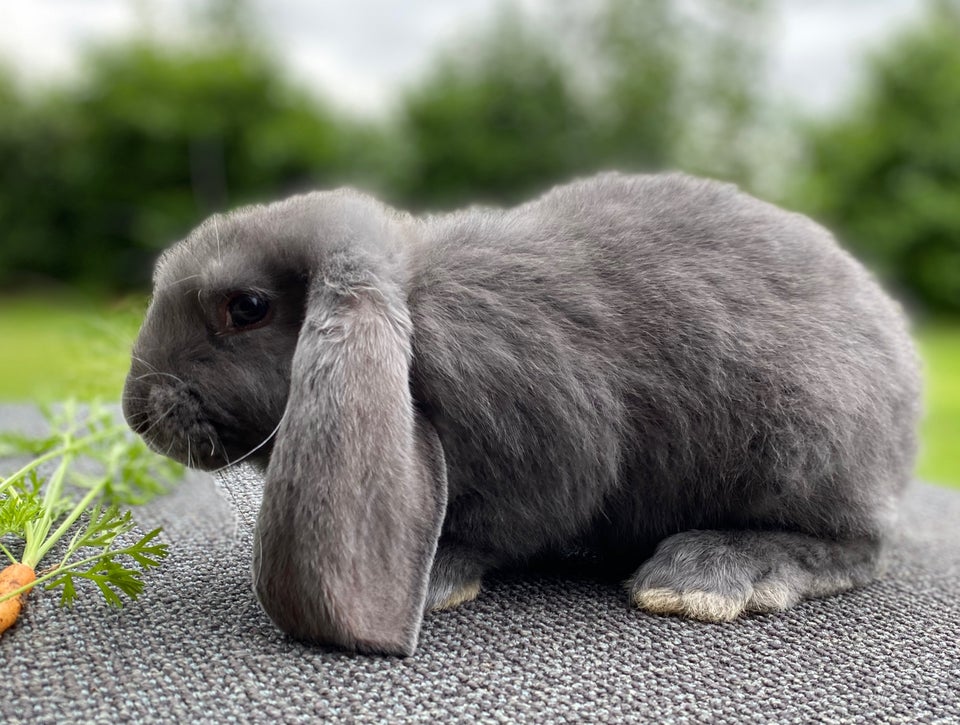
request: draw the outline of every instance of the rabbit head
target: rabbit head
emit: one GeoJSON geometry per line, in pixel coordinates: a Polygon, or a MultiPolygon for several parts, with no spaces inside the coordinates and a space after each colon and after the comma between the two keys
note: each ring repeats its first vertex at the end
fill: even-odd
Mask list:
{"type": "Polygon", "coordinates": [[[258,520],[254,554],[254,587],[265,610],[281,629],[299,638],[361,650],[403,654],[412,652],[419,630],[429,572],[446,504],[445,464],[436,432],[415,410],[409,388],[412,330],[404,292],[404,250],[412,235],[413,222],[372,199],[350,190],[312,194],[211,218],[159,259],[154,278],[154,294],[134,350],[124,394],[124,413],[131,426],[157,451],[197,468],[214,469],[247,457],[265,471],[264,497],[258,520]]]}

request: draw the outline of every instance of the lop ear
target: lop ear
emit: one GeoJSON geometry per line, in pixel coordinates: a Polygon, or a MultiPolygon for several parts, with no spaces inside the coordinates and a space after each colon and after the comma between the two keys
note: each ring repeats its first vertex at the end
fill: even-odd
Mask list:
{"type": "Polygon", "coordinates": [[[430,570],[446,507],[446,476],[442,450],[434,428],[414,409],[408,382],[411,353],[411,322],[400,292],[369,279],[365,283],[339,287],[316,282],[308,295],[307,309],[293,363],[289,399],[268,467],[255,539],[254,560],[255,589],[264,610],[281,629],[298,638],[362,651],[412,655],[418,638],[430,570]]]}

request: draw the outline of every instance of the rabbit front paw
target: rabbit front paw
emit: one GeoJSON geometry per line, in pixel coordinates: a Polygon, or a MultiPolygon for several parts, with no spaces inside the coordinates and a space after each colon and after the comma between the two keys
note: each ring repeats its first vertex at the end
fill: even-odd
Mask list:
{"type": "Polygon", "coordinates": [[[476,598],[480,592],[482,575],[486,567],[477,557],[472,555],[469,550],[462,547],[441,544],[438,548],[431,571],[424,611],[438,611],[451,609],[476,598]]]}
{"type": "Polygon", "coordinates": [[[432,612],[441,611],[455,608],[476,598],[480,592],[481,584],[480,579],[461,583],[458,588],[447,586],[432,588],[428,593],[426,609],[432,612]]]}

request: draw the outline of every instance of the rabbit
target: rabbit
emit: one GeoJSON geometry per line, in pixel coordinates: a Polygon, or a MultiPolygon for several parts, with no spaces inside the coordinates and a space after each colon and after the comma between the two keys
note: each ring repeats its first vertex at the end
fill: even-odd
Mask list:
{"type": "Polygon", "coordinates": [[[729,622],[748,612],[780,612],[805,599],[828,596],[867,584],[880,574],[902,494],[913,474],[920,409],[920,368],[904,314],[867,271],[817,223],[752,197],[729,184],[673,173],[638,175],[606,173],[568,183],[516,208],[475,207],[449,213],[413,217],[356,190],[320,191],[215,215],[161,255],[155,269],[153,295],[134,349],[123,398],[125,418],[152,448],[190,466],[213,470],[245,458],[264,472],[264,492],[255,532],[253,578],[256,595],[274,624],[294,638],[356,651],[408,655],[415,651],[424,615],[475,599],[486,573],[569,551],[585,551],[623,569],[628,600],[640,610],[711,622],[729,622]]]}

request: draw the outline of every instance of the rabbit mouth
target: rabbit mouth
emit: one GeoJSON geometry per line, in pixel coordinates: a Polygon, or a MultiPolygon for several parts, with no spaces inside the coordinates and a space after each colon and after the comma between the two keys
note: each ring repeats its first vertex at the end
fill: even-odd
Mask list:
{"type": "Polygon", "coordinates": [[[123,402],[124,415],[128,423],[152,450],[192,468],[211,470],[222,467],[230,462],[227,451],[216,430],[205,414],[197,397],[178,379],[175,384],[158,383],[150,385],[139,398],[125,394],[123,402]]]}

